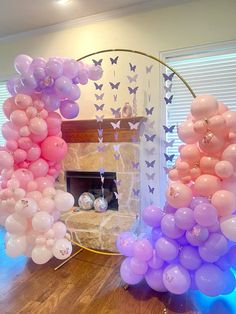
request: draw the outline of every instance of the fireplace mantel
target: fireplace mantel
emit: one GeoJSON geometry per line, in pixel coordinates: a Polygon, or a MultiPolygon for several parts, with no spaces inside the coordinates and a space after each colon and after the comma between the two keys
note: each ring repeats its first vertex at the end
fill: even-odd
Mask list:
{"type": "Polygon", "coordinates": [[[132,142],[132,138],[136,137],[138,139],[139,128],[141,124],[141,122],[146,120],[146,118],[142,116],[127,118],[117,118],[103,119],[102,123],[97,122],[96,119],[84,120],[62,121],[62,136],[64,140],[68,143],[98,143],[98,129],[103,129],[103,142],[115,142],[114,135],[115,131],[114,130],[111,123],[117,123],[120,119],[120,128],[115,130],[118,132],[118,137],[117,142],[132,142]],[[138,130],[131,130],[128,122],[136,123],[140,122],[138,130]]]}

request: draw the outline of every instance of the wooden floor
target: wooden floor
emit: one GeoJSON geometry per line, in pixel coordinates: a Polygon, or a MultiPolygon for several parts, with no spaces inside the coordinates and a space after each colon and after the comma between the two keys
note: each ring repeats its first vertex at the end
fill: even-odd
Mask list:
{"type": "Polygon", "coordinates": [[[83,251],[61,268],[54,272],[54,268],[59,264],[59,260],[53,260],[49,263],[41,266],[35,265],[32,261],[22,257],[15,259],[11,259],[5,256],[3,241],[4,231],[0,228],[0,314],[27,313],[34,314],[39,313],[46,314],[55,313],[96,314],[130,314],[128,313],[143,314],[200,313],[204,313],[196,310],[190,297],[186,295],[178,297],[175,297],[167,293],[157,293],[149,288],[144,282],[136,286],[132,286],[126,292],[122,287],[122,283],[119,273],[119,267],[122,259],[119,257],[109,257],[98,255],[83,251]]]}

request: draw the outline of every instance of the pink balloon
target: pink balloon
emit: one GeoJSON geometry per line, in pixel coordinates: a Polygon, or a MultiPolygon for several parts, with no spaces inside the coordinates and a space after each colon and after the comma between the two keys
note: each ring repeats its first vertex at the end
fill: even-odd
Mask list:
{"type": "Polygon", "coordinates": [[[218,110],[218,103],[214,96],[208,95],[198,95],[193,101],[191,107],[191,113],[195,119],[199,120],[200,119],[205,119],[217,114],[218,110]]]}
{"type": "Polygon", "coordinates": [[[219,114],[223,114],[225,112],[229,110],[227,106],[222,102],[217,103],[219,104],[218,111],[219,114]]]}
{"type": "Polygon", "coordinates": [[[168,187],[166,193],[166,197],[169,204],[175,208],[188,207],[192,199],[192,192],[190,188],[186,185],[182,183],[178,182],[172,182],[168,187]]]}
{"type": "Polygon", "coordinates": [[[228,146],[227,147],[223,152],[222,157],[223,160],[229,161],[233,166],[235,171],[236,169],[236,144],[232,144],[228,146]]]}
{"type": "Polygon", "coordinates": [[[44,192],[42,191],[47,188],[55,186],[54,185],[54,181],[48,177],[38,177],[40,178],[36,178],[36,180],[35,180],[38,185],[38,189],[40,192],[44,192]]]}
{"type": "Polygon", "coordinates": [[[173,169],[168,172],[168,176],[170,180],[175,181],[179,180],[179,175],[177,170],[175,169],[173,169]]]}
{"type": "Polygon", "coordinates": [[[23,235],[27,229],[28,226],[27,221],[25,218],[15,213],[11,215],[6,219],[5,226],[6,229],[9,233],[17,235],[23,235]]]}
{"type": "Polygon", "coordinates": [[[13,175],[13,179],[17,179],[20,183],[20,187],[24,189],[25,189],[28,183],[28,182],[33,180],[33,175],[29,170],[20,168],[20,169],[15,170],[15,171],[13,175]]]}
{"type": "Polygon", "coordinates": [[[208,128],[207,124],[205,120],[199,120],[195,122],[193,128],[196,133],[200,135],[202,135],[206,133],[208,128]]]}
{"type": "Polygon", "coordinates": [[[193,165],[199,163],[199,161],[201,156],[200,152],[198,148],[195,144],[188,144],[183,146],[180,151],[180,156],[182,160],[187,162],[188,164],[193,165]]]}
{"type": "Polygon", "coordinates": [[[180,139],[184,142],[188,144],[193,144],[197,142],[200,138],[199,134],[196,134],[193,127],[193,122],[190,120],[188,120],[179,125],[178,128],[178,134],[180,139]]]}
{"type": "Polygon", "coordinates": [[[29,183],[28,181],[27,188],[28,193],[29,192],[36,191],[38,186],[36,182],[34,181],[30,181],[29,183]]]}
{"type": "Polygon", "coordinates": [[[32,98],[28,95],[21,94],[17,94],[15,97],[15,102],[16,106],[20,109],[24,109],[23,110],[32,105],[32,98]]]}
{"type": "Polygon", "coordinates": [[[46,197],[42,198],[39,202],[39,207],[41,211],[45,211],[49,213],[50,213],[55,209],[55,205],[54,201],[50,198],[49,197],[46,197]]]}
{"type": "Polygon", "coordinates": [[[38,207],[36,201],[30,198],[24,198],[22,199],[17,201],[16,205],[15,206],[15,210],[17,214],[21,216],[26,218],[30,218],[38,211],[38,207]]]}
{"type": "Polygon", "coordinates": [[[24,161],[26,159],[27,155],[28,154],[24,151],[26,150],[20,149],[16,149],[13,154],[14,159],[15,163],[19,163],[24,161]]]}
{"type": "Polygon", "coordinates": [[[215,167],[219,160],[213,157],[209,156],[203,156],[200,160],[200,166],[201,172],[207,174],[211,174],[215,175],[215,167]]]}
{"type": "Polygon", "coordinates": [[[12,112],[18,109],[15,103],[14,97],[12,97],[8,98],[8,99],[4,101],[3,106],[3,111],[5,115],[9,120],[10,118],[10,116],[12,112]]]}
{"type": "Polygon", "coordinates": [[[62,139],[58,137],[54,136],[50,136],[42,142],[41,146],[42,156],[44,158],[47,160],[59,162],[59,161],[63,160],[67,152],[67,146],[66,142],[62,139]]]}
{"type": "Polygon", "coordinates": [[[29,161],[33,161],[37,160],[40,156],[41,154],[41,150],[39,146],[37,144],[33,143],[29,149],[27,153],[27,158],[29,161]]]}
{"type": "Polygon", "coordinates": [[[177,169],[179,174],[184,175],[185,175],[189,174],[190,168],[189,164],[187,162],[179,160],[177,160],[176,163],[176,169],[177,169]]]}
{"type": "Polygon", "coordinates": [[[48,129],[48,136],[56,136],[60,133],[61,129],[61,127],[55,127],[57,128],[52,128],[48,129]]]}
{"type": "Polygon", "coordinates": [[[230,215],[235,211],[236,205],[236,199],[235,195],[231,192],[226,190],[220,190],[216,192],[215,192],[212,197],[211,200],[212,205],[217,209],[217,212],[219,216],[223,216],[230,215]]]}
{"type": "Polygon", "coordinates": [[[225,141],[223,137],[218,137],[213,133],[210,131],[206,133],[202,140],[200,140],[199,145],[202,151],[208,154],[217,153],[222,151],[225,146],[225,141]]]}
{"type": "Polygon", "coordinates": [[[33,199],[38,203],[42,197],[42,194],[38,191],[30,191],[32,192],[28,192],[26,196],[28,197],[26,198],[31,198],[33,199]]]}
{"type": "Polygon", "coordinates": [[[8,121],[9,122],[5,122],[2,127],[2,133],[3,137],[7,140],[17,140],[19,137],[19,133],[18,129],[13,123],[8,121]]]}
{"type": "Polygon", "coordinates": [[[24,137],[28,137],[30,135],[30,131],[28,126],[27,125],[22,127],[21,127],[19,131],[20,136],[24,137]]]}
{"type": "Polygon", "coordinates": [[[6,143],[6,148],[11,151],[13,151],[17,149],[18,145],[16,141],[14,140],[8,140],[6,143]]]}
{"type": "Polygon", "coordinates": [[[191,169],[190,170],[190,175],[193,180],[194,180],[199,177],[202,173],[200,167],[196,166],[191,169]]]}
{"type": "Polygon", "coordinates": [[[220,189],[221,187],[220,179],[217,177],[212,175],[206,174],[205,174],[198,177],[195,182],[194,189],[196,195],[201,196],[211,197],[214,193],[220,189]]]}
{"type": "Polygon", "coordinates": [[[32,119],[31,119],[29,123],[29,128],[32,133],[36,135],[41,135],[39,134],[45,133],[46,129],[47,131],[47,126],[46,122],[43,119],[36,117],[32,119]]]}
{"type": "Polygon", "coordinates": [[[30,137],[33,142],[38,143],[42,142],[47,136],[48,135],[48,131],[46,129],[45,131],[39,134],[31,134],[30,137]]]}
{"type": "Polygon", "coordinates": [[[49,214],[47,212],[43,212],[41,211],[36,213],[35,213],[32,220],[32,226],[34,231],[41,233],[47,232],[51,227],[53,222],[53,217],[49,214]]]}
{"type": "Polygon", "coordinates": [[[11,154],[5,151],[0,151],[0,170],[7,169],[9,169],[13,167],[14,163],[14,162],[13,158],[11,154]]]}
{"type": "Polygon", "coordinates": [[[66,228],[65,224],[59,221],[59,222],[54,223],[52,227],[52,229],[54,232],[54,234],[55,238],[60,239],[60,238],[64,238],[66,234],[67,229],[66,228]]]}
{"type": "Polygon", "coordinates": [[[44,102],[42,100],[38,99],[36,99],[35,101],[34,99],[33,106],[38,110],[42,110],[44,107],[44,102]]]}
{"type": "Polygon", "coordinates": [[[235,144],[236,142],[236,133],[232,132],[229,132],[228,137],[228,138],[230,142],[230,144],[235,144]]]}
{"type": "Polygon", "coordinates": [[[24,149],[22,150],[28,151],[32,146],[32,142],[30,138],[28,137],[21,137],[18,141],[19,148],[24,149]]]}
{"type": "Polygon", "coordinates": [[[14,124],[18,127],[20,127],[26,125],[28,122],[28,118],[25,112],[26,111],[20,110],[16,110],[11,113],[10,118],[11,122],[14,124]]]}
{"type": "Polygon", "coordinates": [[[48,118],[47,116],[46,120],[48,127],[48,129],[60,128],[61,127],[62,119],[60,115],[58,113],[54,112],[49,112],[48,114],[48,118]]]}
{"type": "Polygon", "coordinates": [[[227,132],[226,128],[226,124],[225,120],[222,115],[215,115],[210,118],[209,118],[208,122],[208,126],[211,131],[215,134],[221,136],[227,132]]]}
{"type": "Polygon", "coordinates": [[[227,128],[231,131],[234,132],[236,132],[236,111],[227,111],[221,115],[223,116],[223,117],[226,123],[227,128]]]}
{"type": "Polygon", "coordinates": [[[28,107],[26,110],[26,114],[28,118],[28,119],[32,119],[32,118],[36,117],[37,113],[38,113],[36,108],[32,106],[28,107]]]}
{"type": "Polygon", "coordinates": [[[232,165],[229,161],[222,160],[222,161],[217,162],[215,166],[215,172],[219,177],[223,178],[227,178],[231,176],[233,174],[234,170],[233,166],[232,165]]]}
{"type": "Polygon", "coordinates": [[[46,176],[46,175],[48,172],[49,168],[48,164],[44,159],[40,158],[39,159],[31,163],[31,166],[30,164],[29,169],[32,173],[34,177],[34,178],[46,176]]]}

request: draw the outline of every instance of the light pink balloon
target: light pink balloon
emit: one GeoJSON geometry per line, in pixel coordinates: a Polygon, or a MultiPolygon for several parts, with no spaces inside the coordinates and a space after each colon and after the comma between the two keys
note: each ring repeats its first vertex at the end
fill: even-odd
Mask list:
{"type": "Polygon", "coordinates": [[[26,237],[22,235],[22,236],[17,237],[15,236],[10,236],[10,237],[6,243],[6,254],[11,257],[16,257],[21,255],[25,252],[27,245],[26,241],[26,237]]]}
{"type": "Polygon", "coordinates": [[[20,187],[20,184],[18,180],[14,179],[10,179],[9,181],[8,179],[7,186],[7,187],[11,189],[15,189],[20,187]]]}
{"type": "Polygon", "coordinates": [[[182,123],[178,126],[178,134],[180,139],[184,142],[188,144],[193,144],[197,142],[200,138],[199,134],[196,134],[193,127],[193,122],[189,120],[186,121],[182,123]]]}
{"type": "Polygon", "coordinates": [[[221,231],[224,235],[224,236],[230,240],[235,242],[236,240],[236,215],[228,215],[230,216],[223,217],[221,218],[220,225],[221,231]]]}
{"type": "Polygon", "coordinates": [[[234,170],[233,166],[232,165],[229,161],[222,160],[222,161],[217,162],[215,166],[215,172],[219,177],[223,178],[227,178],[231,176],[233,174],[234,170]]]}
{"type": "Polygon", "coordinates": [[[49,111],[48,116],[46,120],[48,127],[49,128],[56,128],[61,127],[62,119],[60,115],[58,113],[54,112],[50,112],[49,111]]]}
{"type": "Polygon", "coordinates": [[[209,118],[208,122],[208,126],[209,128],[214,134],[219,135],[221,136],[227,132],[225,119],[224,119],[222,115],[215,115],[210,118],[209,118]]]}
{"type": "Polygon", "coordinates": [[[10,151],[15,151],[17,149],[18,145],[16,141],[14,140],[8,140],[6,143],[6,148],[10,151]]]}
{"type": "Polygon", "coordinates": [[[215,175],[215,167],[219,160],[214,157],[208,156],[203,156],[200,160],[200,168],[202,173],[207,174],[211,174],[215,175]]]}
{"type": "Polygon", "coordinates": [[[34,263],[41,265],[46,263],[53,257],[52,250],[46,247],[45,245],[43,246],[39,245],[41,246],[36,246],[33,248],[31,256],[32,256],[32,261],[33,259],[34,263]]]}
{"type": "Polygon", "coordinates": [[[235,144],[236,142],[236,133],[232,132],[229,132],[228,137],[228,138],[230,142],[230,144],[235,144]]]}
{"type": "Polygon", "coordinates": [[[59,221],[59,222],[54,223],[52,227],[52,229],[54,232],[54,234],[55,238],[60,239],[60,238],[64,238],[66,234],[67,230],[67,229],[64,223],[63,223],[59,221]]]}
{"type": "Polygon", "coordinates": [[[70,210],[74,205],[75,200],[74,199],[73,195],[67,192],[62,192],[64,193],[56,194],[54,201],[55,199],[55,205],[56,209],[60,211],[60,212],[64,212],[70,210]]]}
{"type": "Polygon", "coordinates": [[[54,201],[50,198],[49,197],[46,197],[42,198],[39,202],[39,207],[41,211],[45,211],[49,213],[50,213],[55,209],[55,205],[54,201]]]}
{"type": "Polygon", "coordinates": [[[192,199],[192,192],[190,188],[186,185],[182,183],[178,182],[172,182],[168,187],[166,193],[166,197],[169,204],[175,208],[188,207],[192,199]]]}
{"type": "Polygon", "coordinates": [[[20,110],[16,110],[11,113],[10,118],[11,122],[17,126],[17,127],[21,127],[29,123],[27,122],[29,121],[27,116],[25,112],[26,111],[20,110]]]}
{"type": "Polygon", "coordinates": [[[235,210],[236,206],[236,199],[235,195],[231,192],[226,190],[220,190],[216,192],[215,192],[212,197],[211,200],[212,205],[217,209],[217,212],[219,216],[224,216],[232,214],[235,210]]]}
{"type": "Polygon", "coordinates": [[[8,99],[4,101],[3,106],[3,111],[5,115],[9,120],[10,118],[10,116],[13,111],[18,109],[18,108],[15,103],[14,97],[12,97],[8,98],[8,99]]]}
{"type": "Polygon", "coordinates": [[[48,172],[49,168],[48,164],[43,158],[39,158],[39,159],[31,163],[31,166],[30,164],[29,169],[32,173],[34,177],[34,178],[46,176],[46,175],[48,172]]]}
{"type": "Polygon", "coordinates": [[[189,174],[190,168],[189,164],[187,162],[179,160],[177,160],[176,163],[176,169],[177,169],[179,174],[184,175],[189,174]]]}
{"type": "Polygon", "coordinates": [[[53,187],[54,185],[54,184],[53,180],[48,177],[38,177],[40,178],[36,178],[36,180],[35,180],[38,185],[38,189],[40,192],[44,192],[42,191],[46,188],[53,187]]]}
{"type": "Polygon", "coordinates": [[[11,215],[6,219],[5,226],[6,229],[9,233],[17,235],[23,235],[27,229],[28,225],[27,220],[23,217],[15,213],[11,215]]]}
{"type": "Polygon", "coordinates": [[[217,114],[218,110],[218,103],[214,96],[208,95],[198,95],[193,101],[191,105],[191,113],[195,119],[199,120],[200,119],[205,119],[217,114]]]}
{"type": "Polygon", "coordinates": [[[45,197],[53,198],[56,194],[56,190],[52,187],[53,188],[50,187],[45,189],[44,188],[43,195],[45,197]]]}
{"type": "Polygon", "coordinates": [[[32,144],[30,149],[28,150],[27,155],[27,159],[30,161],[34,161],[38,160],[41,154],[41,150],[39,146],[38,145],[34,143],[35,144],[32,144]]]}
{"type": "Polygon", "coordinates": [[[24,189],[25,189],[28,183],[28,182],[33,180],[33,175],[29,170],[20,168],[20,169],[15,170],[14,175],[13,173],[13,178],[18,180],[20,183],[20,187],[24,189]]]}
{"type": "Polygon", "coordinates": [[[14,160],[16,164],[17,162],[17,164],[24,161],[26,159],[27,155],[27,152],[26,154],[25,150],[18,148],[20,149],[16,149],[13,154],[14,160]]]}
{"type": "Polygon", "coordinates": [[[20,188],[16,188],[14,191],[14,198],[16,201],[25,197],[26,193],[24,189],[20,188]]]}
{"type": "Polygon", "coordinates": [[[36,135],[41,135],[39,134],[45,133],[45,132],[47,129],[47,125],[44,119],[43,119],[36,117],[32,119],[31,119],[29,123],[29,128],[32,133],[36,135]]]}
{"type": "Polygon", "coordinates": [[[5,151],[0,151],[0,170],[6,169],[10,169],[12,168],[14,164],[14,160],[11,154],[5,151]]]}
{"type": "Polygon", "coordinates": [[[5,122],[2,127],[2,133],[3,137],[7,140],[17,140],[19,137],[19,131],[17,127],[12,124],[14,123],[7,121],[9,122],[5,122]]]}
{"type": "Polygon", "coordinates": [[[47,232],[51,227],[53,222],[53,217],[49,214],[47,212],[43,212],[41,211],[36,213],[35,213],[32,219],[32,226],[34,231],[41,233],[47,232]]]}
{"type": "Polygon", "coordinates": [[[192,167],[194,168],[190,169],[190,175],[193,180],[194,180],[199,177],[202,173],[200,167],[196,166],[197,167],[192,167]]]}
{"type": "Polygon", "coordinates": [[[32,106],[28,107],[26,110],[26,114],[28,118],[28,119],[32,119],[32,118],[36,117],[37,113],[38,113],[36,108],[32,106]]]}
{"type": "Polygon", "coordinates": [[[66,259],[71,255],[72,251],[72,247],[71,242],[66,239],[58,239],[55,243],[53,247],[53,254],[56,258],[61,259],[66,259]]]}
{"type": "Polygon", "coordinates": [[[226,112],[222,114],[222,115],[225,120],[227,128],[232,132],[236,132],[236,111],[226,111],[226,112]]]}
{"type": "Polygon", "coordinates": [[[29,192],[36,191],[38,186],[36,182],[34,181],[30,181],[29,183],[28,181],[27,188],[28,193],[29,192]]]}
{"type": "Polygon", "coordinates": [[[229,161],[233,166],[235,171],[236,169],[236,144],[232,144],[228,146],[227,147],[223,152],[222,157],[223,160],[229,161]]]}
{"type": "Polygon", "coordinates": [[[32,146],[32,142],[30,138],[28,137],[21,137],[18,141],[19,148],[24,149],[22,150],[28,151],[32,146]]]}
{"type": "Polygon", "coordinates": [[[38,206],[35,200],[30,198],[24,198],[22,199],[17,201],[16,206],[15,204],[15,209],[16,213],[22,217],[29,218],[33,216],[38,210],[38,206]]]}
{"type": "Polygon", "coordinates": [[[200,135],[204,135],[207,131],[208,127],[206,121],[204,120],[199,120],[195,122],[193,128],[196,133],[200,135]]]}
{"type": "Polygon", "coordinates": [[[66,142],[62,139],[58,137],[54,136],[50,136],[41,143],[41,147],[42,157],[46,159],[47,160],[59,162],[60,161],[64,158],[67,152],[67,146],[66,142]]]}
{"type": "Polygon", "coordinates": [[[44,107],[44,102],[42,100],[38,99],[36,99],[35,101],[34,99],[33,106],[38,110],[42,110],[44,107]]]}
{"type": "Polygon", "coordinates": [[[24,109],[23,110],[32,105],[32,98],[28,95],[21,94],[17,94],[15,97],[15,102],[16,106],[20,109],[24,109]]]}
{"type": "Polygon", "coordinates": [[[47,136],[48,135],[48,131],[46,129],[46,131],[39,134],[31,134],[30,137],[33,142],[38,143],[42,142],[47,136]]]}
{"type": "Polygon", "coordinates": [[[210,131],[205,134],[205,135],[199,142],[199,146],[203,152],[209,154],[221,152],[225,146],[225,141],[223,137],[216,136],[215,134],[210,131]]]}
{"type": "Polygon", "coordinates": [[[169,171],[168,174],[168,178],[173,181],[175,181],[179,180],[179,175],[177,170],[175,169],[173,169],[169,171]]]}
{"type": "Polygon", "coordinates": [[[33,192],[29,192],[26,194],[27,198],[31,198],[33,199],[38,203],[42,197],[42,194],[38,191],[31,191],[33,192]]]}
{"type": "Polygon", "coordinates": [[[43,109],[39,112],[38,116],[39,114],[39,117],[45,120],[46,120],[46,119],[48,116],[48,111],[44,109],[43,109]]]}
{"type": "Polygon", "coordinates": [[[229,110],[227,106],[222,102],[217,103],[219,104],[218,111],[219,114],[223,114],[225,112],[229,110]]]}
{"type": "Polygon", "coordinates": [[[19,129],[19,132],[20,136],[24,137],[28,137],[30,134],[31,133],[28,126],[27,125],[22,127],[19,129]]]}
{"type": "Polygon", "coordinates": [[[221,183],[219,178],[215,176],[207,174],[205,174],[198,177],[195,182],[194,189],[196,195],[201,196],[211,197],[215,192],[221,189],[221,183]]]}
{"type": "Polygon", "coordinates": [[[201,154],[198,148],[195,144],[188,144],[183,146],[180,151],[180,156],[182,160],[187,162],[189,165],[193,165],[198,163],[200,159],[201,155],[201,154]]]}

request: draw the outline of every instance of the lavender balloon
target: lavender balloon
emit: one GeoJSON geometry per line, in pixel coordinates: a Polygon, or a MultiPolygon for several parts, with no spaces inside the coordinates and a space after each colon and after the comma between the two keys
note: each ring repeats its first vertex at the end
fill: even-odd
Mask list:
{"type": "Polygon", "coordinates": [[[227,240],[222,234],[218,233],[212,233],[207,240],[204,245],[209,251],[211,253],[215,255],[221,256],[225,254],[228,250],[228,242],[227,240]]]}
{"type": "Polygon", "coordinates": [[[234,290],[236,286],[236,280],[234,274],[229,270],[224,272],[224,277],[225,287],[222,293],[223,294],[227,295],[228,294],[232,293],[234,290]]]}
{"type": "Polygon", "coordinates": [[[167,238],[163,237],[158,240],[157,239],[156,246],[155,244],[157,254],[164,260],[166,261],[170,261],[175,259],[178,256],[179,250],[178,244],[174,240],[167,238]]]}
{"type": "Polygon", "coordinates": [[[147,261],[151,259],[153,254],[153,248],[149,240],[145,239],[140,239],[135,242],[134,245],[134,256],[141,261],[147,261]]]}
{"type": "Polygon", "coordinates": [[[136,242],[136,238],[133,233],[129,232],[124,232],[120,234],[119,235],[116,241],[116,245],[119,252],[125,256],[132,256],[134,255],[134,251],[133,246],[134,248],[134,243],[136,242]]]}
{"type": "Polygon", "coordinates": [[[201,246],[200,246],[198,250],[199,254],[204,261],[206,262],[213,263],[219,260],[220,256],[217,255],[212,253],[213,252],[210,252],[208,248],[204,245],[203,245],[201,246]]]}
{"type": "Polygon", "coordinates": [[[150,205],[144,209],[142,213],[142,217],[145,223],[150,226],[152,227],[156,227],[160,226],[161,220],[162,219],[164,214],[162,209],[159,208],[153,205],[150,205]]]}
{"type": "Polygon", "coordinates": [[[154,290],[160,292],[166,292],[167,290],[163,282],[163,269],[149,269],[146,275],[145,274],[145,279],[148,285],[154,290]]]}
{"type": "Polygon", "coordinates": [[[195,270],[201,266],[202,262],[202,260],[197,250],[191,246],[186,246],[184,247],[183,247],[180,253],[179,258],[180,263],[187,269],[191,270],[195,270]]]}
{"type": "Polygon", "coordinates": [[[60,107],[60,112],[63,117],[67,119],[72,119],[77,117],[79,113],[79,107],[77,103],[72,101],[62,101],[60,107]]]}
{"type": "Polygon", "coordinates": [[[61,76],[62,76],[63,72],[63,68],[61,62],[60,62],[56,60],[50,59],[47,63],[45,68],[47,75],[48,75],[56,79],[57,78],[61,76]]]}
{"type": "Polygon", "coordinates": [[[140,275],[133,273],[130,267],[130,262],[131,258],[127,258],[122,262],[120,270],[121,277],[127,284],[134,285],[138,283],[143,279],[143,275],[140,275]]]}
{"type": "Polygon", "coordinates": [[[194,197],[190,204],[190,208],[193,209],[198,205],[205,203],[210,203],[209,199],[205,197],[194,197]]]}
{"type": "Polygon", "coordinates": [[[186,238],[189,243],[194,246],[198,246],[203,244],[207,239],[209,235],[208,229],[199,225],[195,225],[192,229],[193,230],[188,230],[186,233],[186,238]]]}
{"type": "Polygon", "coordinates": [[[188,208],[178,208],[174,215],[176,226],[180,228],[180,229],[187,230],[191,230],[196,223],[194,218],[194,214],[192,209],[188,208]]]}
{"type": "Polygon", "coordinates": [[[138,259],[134,257],[133,256],[130,260],[130,268],[134,273],[139,275],[143,275],[147,272],[148,268],[148,264],[146,262],[142,261],[141,261],[138,259]]]}
{"type": "Polygon", "coordinates": [[[179,238],[184,235],[184,230],[178,228],[175,222],[175,218],[174,214],[166,214],[163,218],[161,222],[161,228],[163,233],[167,236],[173,239],[175,239],[179,238]]]}
{"type": "Polygon", "coordinates": [[[164,263],[164,260],[159,257],[159,255],[158,255],[156,250],[153,250],[153,254],[152,258],[148,261],[148,266],[154,269],[158,269],[162,267],[164,263]]]}
{"type": "Polygon", "coordinates": [[[202,226],[207,227],[214,225],[217,221],[217,212],[215,208],[211,204],[203,203],[198,205],[194,208],[194,217],[197,223],[202,226]]]}
{"type": "Polygon", "coordinates": [[[189,273],[185,268],[180,265],[176,264],[171,264],[164,269],[163,276],[163,282],[168,291],[172,292],[171,293],[179,295],[184,293],[187,292],[190,287],[191,283],[191,278],[189,273]]]}
{"type": "Polygon", "coordinates": [[[32,61],[32,58],[27,55],[25,55],[21,54],[16,57],[14,63],[15,70],[20,74],[28,73],[27,72],[28,70],[32,61]]]}

